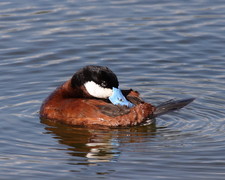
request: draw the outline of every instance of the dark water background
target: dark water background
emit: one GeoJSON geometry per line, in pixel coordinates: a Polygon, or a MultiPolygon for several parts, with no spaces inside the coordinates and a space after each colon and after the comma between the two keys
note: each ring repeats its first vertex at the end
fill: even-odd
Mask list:
{"type": "Polygon", "coordinates": [[[140,0],[125,0],[111,1],[89,0],[82,1],[70,0],[40,0],[36,1],[24,0],[1,0],[0,5],[0,103],[0,179],[83,179],[87,178],[98,179],[225,179],[225,96],[225,1],[220,0],[178,1],[152,0],[148,1],[140,0]],[[155,105],[173,98],[197,97],[194,103],[178,112],[174,112],[157,118],[156,126],[146,126],[109,130],[99,129],[75,128],[41,123],[38,115],[39,107],[48,94],[70,77],[78,69],[89,64],[104,65],[110,67],[118,76],[121,88],[132,88],[139,91],[145,100],[155,105]]]}

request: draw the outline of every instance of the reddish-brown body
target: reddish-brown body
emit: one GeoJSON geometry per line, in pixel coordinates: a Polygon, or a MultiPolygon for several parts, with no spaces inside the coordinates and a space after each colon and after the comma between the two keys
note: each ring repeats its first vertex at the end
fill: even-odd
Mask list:
{"type": "Polygon", "coordinates": [[[138,92],[130,90],[125,94],[126,98],[136,105],[132,108],[128,108],[114,105],[108,101],[103,99],[97,99],[89,96],[84,87],[81,87],[74,89],[71,86],[71,79],[62,85],[53,92],[44,102],[41,107],[40,114],[41,118],[52,120],[64,123],[70,125],[88,126],[99,125],[112,127],[123,126],[130,126],[140,124],[144,122],[152,115],[156,108],[150,104],[143,102],[140,98],[138,92]]]}

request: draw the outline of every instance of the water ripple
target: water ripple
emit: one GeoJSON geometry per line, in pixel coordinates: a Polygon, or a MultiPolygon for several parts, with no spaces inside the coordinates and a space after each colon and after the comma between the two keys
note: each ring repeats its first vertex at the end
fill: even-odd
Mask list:
{"type": "Polygon", "coordinates": [[[75,176],[79,179],[89,178],[134,179],[139,178],[143,179],[151,177],[155,179],[165,178],[170,179],[183,179],[188,177],[202,179],[224,179],[225,114],[224,109],[224,65],[224,29],[225,6],[222,0],[216,2],[208,0],[183,2],[179,1],[168,2],[154,1],[149,2],[137,0],[107,1],[101,2],[97,0],[93,1],[30,1],[22,0],[18,2],[12,0],[5,2],[0,2],[0,24],[1,42],[0,46],[1,64],[1,91],[0,98],[1,126],[0,174],[3,179],[46,178],[70,178],[75,176]],[[110,67],[118,76],[121,88],[132,88],[139,91],[147,102],[157,105],[170,99],[179,99],[189,97],[196,97],[195,101],[184,109],[156,118],[156,125],[117,129],[91,129],[65,126],[48,122],[40,122],[38,115],[39,108],[42,102],[56,87],[69,78],[77,69],[89,64],[104,65],[110,67]]]}

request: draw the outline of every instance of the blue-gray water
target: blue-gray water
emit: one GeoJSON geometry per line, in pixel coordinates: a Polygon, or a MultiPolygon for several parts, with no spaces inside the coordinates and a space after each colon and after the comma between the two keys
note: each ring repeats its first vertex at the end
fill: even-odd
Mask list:
{"type": "Polygon", "coordinates": [[[85,1],[67,0],[40,0],[36,1],[24,0],[1,0],[0,5],[0,103],[0,179],[83,179],[87,178],[98,179],[215,179],[225,179],[225,96],[225,3],[221,0],[182,1],[176,0],[171,1],[159,0],[144,1],[140,0],[123,0],[111,1],[89,0],[85,1]],[[121,88],[132,88],[139,91],[146,101],[156,105],[173,98],[179,99],[189,97],[197,97],[195,101],[184,109],[157,118],[156,126],[147,126],[107,130],[70,127],[40,122],[38,114],[39,108],[43,100],[59,85],[69,78],[78,69],[89,64],[104,65],[110,67],[118,76],[121,88]]]}

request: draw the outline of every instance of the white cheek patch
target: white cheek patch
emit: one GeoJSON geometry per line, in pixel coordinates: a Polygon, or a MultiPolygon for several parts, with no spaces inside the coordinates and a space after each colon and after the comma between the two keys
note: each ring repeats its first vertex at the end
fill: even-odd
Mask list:
{"type": "Polygon", "coordinates": [[[89,94],[93,96],[93,97],[100,98],[105,98],[105,99],[112,95],[113,91],[112,89],[108,88],[104,88],[92,81],[89,81],[84,84],[84,85],[89,94]]]}

